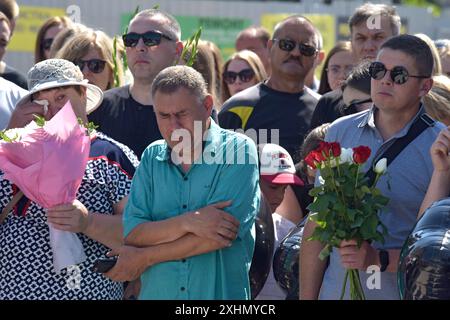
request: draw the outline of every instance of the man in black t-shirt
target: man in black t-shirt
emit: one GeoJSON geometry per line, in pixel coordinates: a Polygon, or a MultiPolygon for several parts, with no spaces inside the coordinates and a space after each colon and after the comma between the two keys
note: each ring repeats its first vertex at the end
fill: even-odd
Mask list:
{"type": "Polygon", "coordinates": [[[129,22],[128,33],[124,38],[128,65],[133,76],[133,83],[123,87],[112,89],[106,92],[102,105],[89,116],[89,120],[99,126],[99,130],[105,133],[114,139],[130,147],[140,158],[145,148],[154,141],[162,138],[157,126],[156,119],[153,108],[153,100],[151,94],[151,88],[153,80],[158,73],[165,68],[172,65],[178,60],[184,46],[180,40],[181,33],[179,24],[173,16],[158,9],[148,9],[140,12],[129,22]]]}
{"type": "MultiPolygon", "coordinates": [[[[394,7],[383,4],[375,4],[367,3],[357,8],[349,20],[349,25],[351,36],[352,51],[356,62],[359,63],[365,60],[374,60],[382,43],[389,38],[399,34],[401,25],[400,17],[397,14],[394,7]],[[379,17],[379,19],[374,19],[374,17],[379,17]]],[[[313,115],[311,122],[311,130],[325,123],[331,122],[344,115],[341,111],[344,107],[341,90],[337,89],[323,95],[319,101],[313,115]]]]}
{"type": "Polygon", "coordinates": [[[256,143],[277,143],[286,149],[290,154],[295,155],[300,147],[309,128],[311,116],[319,97],[304,85],[305,77],[313,67],[315,58],[318,53],[318,41],[316,29],[309,20],[301,16],[297,15],[288,17],[275,27],[273,38],[268,41],[272,73],[268,80],[241,92],[226,101],[219,115],[219,123],[223,128],[232,129],[243,129],[250,137],[255,138],[248,129],[254,129],[257,136],[256,143]],[[279,141],[274,141],[277,136],[271,136],[273,129],[279,130],[279,141]],[[263,132],[258,131],[262,129],[268,130],[266,139],[263,132]]]}

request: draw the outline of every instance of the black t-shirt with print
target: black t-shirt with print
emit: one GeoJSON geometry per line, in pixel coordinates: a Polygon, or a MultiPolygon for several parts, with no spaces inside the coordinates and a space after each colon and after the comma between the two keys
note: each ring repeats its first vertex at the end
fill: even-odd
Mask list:
{"type": "Polygon", "coordinates": [[[305,90],[299,93],[292,94],[273,90],[262,82],[235,95],[225,102],[219,115],[219,123],[221,127],[228,129],[243,129],[248,136],[255,138],[246,130],[253,129],[258,133],[256,143],[275,143],[271,139],[271,129],[279,129],[279,145],[286,149],[296,161],[297,152],[301,145],[309,129],[311,117],[318,100],[312,94],[305,90]],[[267,129],[266,140],[263,131],[258,135],[260,129],[267,129]]]}
{"type": "Polygon", "coordinates": [[[119,142],[123,143],[135,152],[139,159],[147,146],[151,143],[162,138],[158,128],[154,111],[153,106],[149,105],[143,105],[133,99],[130,93],[128,85],[121,87],[112,89],[105,92],[104,99],[100,107],[93,112],[88,116],[88,120],[99,126],[98,130],[106,134],[119,142]]]}
{"type": "Polygon", "coordinates": [[[343,101],[342,92],[341,90],[334,90],[323,95],[320,99],[313,114],[311,121],[311,130],[325,123],[330,123],[343,116],[352,113],[346,110],[345,109],[345,105],[343,101]]]}

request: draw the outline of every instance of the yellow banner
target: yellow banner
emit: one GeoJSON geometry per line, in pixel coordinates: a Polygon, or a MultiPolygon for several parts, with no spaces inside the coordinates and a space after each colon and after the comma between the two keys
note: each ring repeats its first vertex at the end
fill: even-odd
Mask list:
{"type": "Polygon", "coordinates": [[[40,28],[45,22],[48,19],[55,16],[62,16],[66,15],[65,10],[61,8],[25,6],[20,5],[20,14],[14,32],[13,36],[8,46],[8,52],[15,51],[30,52],[34,52],[36,37],[37,39],[37,34],[40,28]]]}

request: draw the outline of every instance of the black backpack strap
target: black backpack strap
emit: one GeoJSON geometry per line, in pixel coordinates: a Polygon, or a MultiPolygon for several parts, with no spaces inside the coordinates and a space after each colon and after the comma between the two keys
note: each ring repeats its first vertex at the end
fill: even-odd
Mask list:
{"type": "Polygon", "coordinates": [[[404,148],[425,130],[426,128],[434,126],[436,121],[425,113],[423,114],[416,118],[416,119],[409,129],[406,135],[400,138],[396,139],[394,143],[389,147],[385,151],[382,155],[376,158],[372,163],[372,165],[367,172],[365,176],[369,178],[369,185],[372,185],[375,179],[376,174],[373,170],[376,163],[379,159],[386,158],[387,160],[387,166],[399,155],[404,148]]]}

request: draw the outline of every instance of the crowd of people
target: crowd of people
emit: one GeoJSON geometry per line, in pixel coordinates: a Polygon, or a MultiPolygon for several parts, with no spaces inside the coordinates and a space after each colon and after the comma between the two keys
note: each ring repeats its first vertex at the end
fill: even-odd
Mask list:
{"type": "Polygon", "coordinates": [[[368,276],[365,272],[370,265],[380,266],[382,272],[380,289],[363,288],[368,299],[399,299],[396,276],[401,249],[415,223],[432,203],[448,196],[450,189],[450,131],[450,40],[432,40],[425,35],[400,34],[401,20],[393,6],[367,3],[357,8],[349,17],[350,41],[338,42],[327,54],[323,49],[323,39],[318,27],[303,15],[292,15],[279,22],[270,32],[259,26],[252,26],[240,32],[235,41],[236,52],[224,61],[217,46],[211,41],[199,40],[193,66],[186,66],[193,51],[184,56],[180,24],[171,14],[159,9],[146,9],[137,13],[129,23],[126,34],[115,40],[105,33],[74,22],[65,17],[51,17],[37,33],[34,65],[25,77],[2,61],[20,10],[14,0],[1,0],[0,12],[0,130],[22,128],[39,116],[50,121],[69,100],[75,114],[86,126],[90,121],[98,127],[90,133],[91,145],[86,170],[75,201],[45,209],[25,195],[0,172],[0,299],[286,299],[287,294],[277,283],[271,266],[272,258],[281,240],[300,223],[305,223],[303,239],[310,237],[317,226],[309,217],[308,205],[314,200],[308,193],[320,180],[320,173],[305,163],[304,158],[323,141],[340,143],[342,147],[369,146],[372,152],[364,170],[383,156],[395,142],[410,135],[417,123],[426,122],[425,130],[410,141],[388,167],[389,175],[381,177],[376,185],[390,201],[380,217],[388,232],[384,243],[346,241],[333,250],[328,261],[319,259],[323,244],[318,241],[302,241],[299,257],[299,299],[339,299],[346,268],[359,269],[363,284],[368,276]],[[76,233],[88,258],[77,266],[81,281],[76,289],[68,284],[72,276],[68,269],[55,273],[48,225],[57,229],[76,233]],[[264,216],[270,217],[271,245],[264,247],[269,256],[264,266],[252,265],[257,247],[263,245],[254,220],[264,216]],[[101,274],[92,269],[96,260],[116,257],[115,266],[101,274]],[[260,292],[253,292],[252,270],[260,268],[260,292]],[[380,16],[379,28],[375,28],[367,22],[374,16],[380,16]],[[321,64],[323,70],[318,80],[316,70],[321,64]]]}

